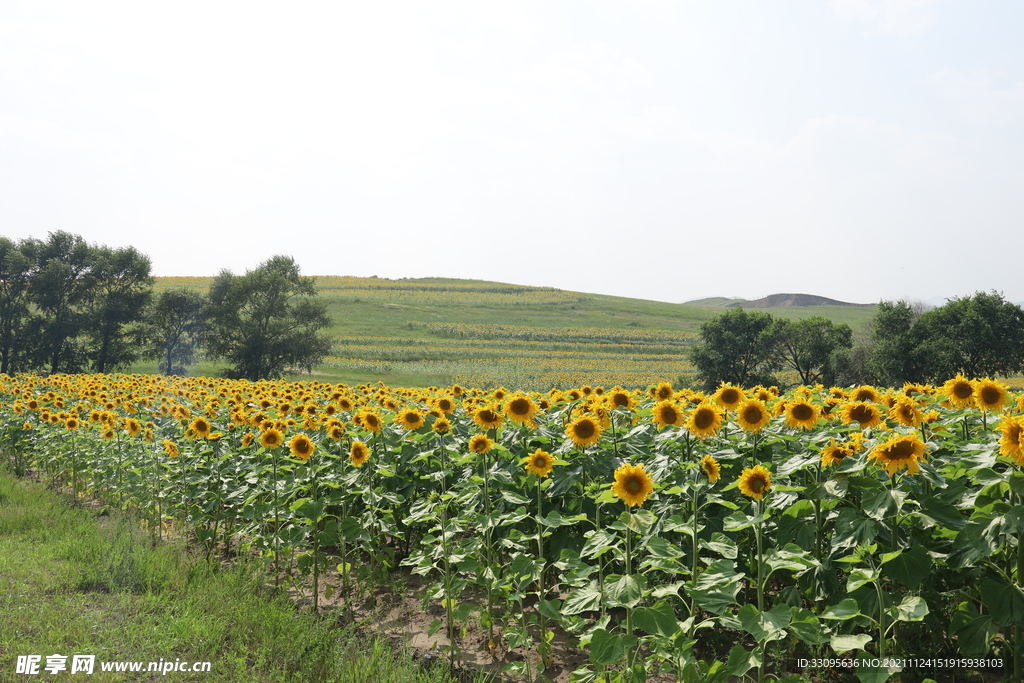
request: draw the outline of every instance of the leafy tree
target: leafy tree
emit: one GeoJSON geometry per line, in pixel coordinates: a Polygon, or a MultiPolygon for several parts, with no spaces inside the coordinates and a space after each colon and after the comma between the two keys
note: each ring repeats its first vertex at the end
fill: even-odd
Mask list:
{"type": "Polygon", "coordinates": [[[715,390],[722,381],[745,386],[776,384],[776,380],[772,374],[778,367],[776,351],[777,343],[777,330],[773,325],[773,318],[768,314],[756,311],[748,313],[741,308],[735,308],[701,325],[701,342],[691,349],[691,359],[697,368],[697,375],[706,391],[715,390]]]}
{"type": "Polygon", "coordinates": [[[1004,300],[1001,294],[994,291],[990,293],[978,292],[970,297],[954,298],[943,306],[922,314],[915,326],[920,349],[928,358],[928,379],[933,382],[944,381],[962,372],[966,377],[1007,376],[1024,371],[1024,311],[1018,306],[1004,300]]]}
{"type": "Polygon", "coordinates": [[[829,385],[835,382],[836,368],[832,365],[833,353],[839,349],[850,349],[853,344],[852,340],[853,334],[852,329],[846,324],[836,324],[820,315],[801,320],[775,319],[771,333],[776,341],[775,351],[777,360],[781,365],[791,368],[799,375],[801,384],[809,385],[819,382],[829,385]]]}
{"type": "Polygon", "coordinates": [[[26,248],[32,253],[36,266],[30,285],[30,302],[36,306],[36,313],[29,322],[29,338],[35,340],[35,365],[40,366],[48,365],[51,373],[80,371],[85,365],[84,349],[77,338],[86,327],[88,317],[83,308],[89,296],[89,272],[92,265],[92,250],[82,237],[61,231],[48,234],[47,241],[32,241],[26,248]]]}
{"type": "Polygon", "coordinates": [[[149,258],[131,247],[117,249],[101,246],[92,248],[91,260],[92,264],[86,284],[88,291],[86,309],[88,313],[86,331],[90,341],[87,352],[93,371],[103,373],[127,366],[141,355],[141,326],[133,325],[144,320],[147,306],[152,294],[151,264],[149,258]]]}
{"type": "Polygon", "coordinates": [[[23,370],[29,344],[26,338],[26,325],[30,315],[29,298],[29,285],[34,267],[31,244],[25,241],[16,244],[8,238],[0,237],[0,373],[9,375],[23,370]]]}
{"type": "Polygon", "coordinates": [[[878,311],[871,324],[872,347],[869,367],[876,383],[889,386],[899,386],[906,382],[920,382],[925,381],[926,370],[924,366],[924,359],[919,348],[922,342],[914,326],[920,314],[906,301],[883,301],[878,304],[878,311]]]}
{"type": "Polygon", "coordinates": [[[243,276],[236,276],[223,270],[210,285],[208,319],[210,333],[206,345],[207,352],[214,357],[226,359],[233,367],[227,374],[233,377],[257,380],[280,376],[286,367],[297,367],[310,370],[332,349],[330,339],[317,333],[331,324],[325,305],[318,301],[313,279],[301,277],[298,266],[292,258],[278,254],[243,276]]]}
{"type": "Polygon", "coordinates": [[[162,373],[169,375],[184,375],[186,367],[194,362],[195,350],[200,344],[203,336],[206,299],[201,293],[184,289],[162,291],[150,314],[150,356],[159,359],[158,367],[162,373]]]}

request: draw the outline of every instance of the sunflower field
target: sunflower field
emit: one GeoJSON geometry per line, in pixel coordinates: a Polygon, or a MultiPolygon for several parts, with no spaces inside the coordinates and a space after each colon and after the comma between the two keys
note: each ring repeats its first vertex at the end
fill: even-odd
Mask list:
{"type": "Polygon", "coordinates": [[[441,610],[431,630],[455,662],[472,646],[467,630],[482,634],[480,647],[511,676],[534,681],[558,669],[564,642],[584,653],[587,663],[572,672],[572,681],[895,680],[1020,680],[1024,670],[1024,398],[996,380],[958,377],[940,386],[907,385],[901,389],[800,387],[781,395],[774,388],[723,386],[711,395],[654,383],[645,391],[587,386],[541,393],[463,388],[393,389],[382,384],[353,387],[319,382],[259,382],[138,375],[0,376],[0,444],[13,470],[131,512],[156,536],[187,532],[212,553],[249,552],[265,557],[272,582],[300,582],[316,611],[321,597],[357,600],[395,571],[423,577],[423,606],[441,610]]]}

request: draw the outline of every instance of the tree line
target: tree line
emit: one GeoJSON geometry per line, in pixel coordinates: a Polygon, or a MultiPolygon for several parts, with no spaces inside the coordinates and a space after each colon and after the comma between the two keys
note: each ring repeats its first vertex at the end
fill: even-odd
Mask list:
{"type": "Polygon", "coordinates": [[[186,289],[165,290],[155,297],[150,259],[133,247],[113,248],[86,242],[82,237],[58,230],[45,239],[29,238],[17,241],[0,236],[0,373],[37,372],[64,373],[121,371],[141,359],[156,359],[161,373],[183,375],[201,350],[208,360],[224,360],[230,364],[225,376],[255,380],[280,376],[286,368],[312,369],[330,350],[332,342],[320,332],[331,324],[325,304],[319,301],[312,279],[303,277],[292,257],[276,255],[240,277],[224,269],[218,274],[206,295],[186,289]]]}
{"type": "Polygon", "coordinates": [[[848,385],[867,384],[898,387],[906,383],[941,383],[961,373],[969,378],[1007,376],[1024,372],[1024,310],[995,293],[978,292],[971,296],[951,299],[943,306],[928,310],[905,301],[881,301],[876,314],[856,344],[852,328],[819,316],[797,321],[775,318],[764,312],[734,309],[702,324],[700,342],[691,349],[691,359],[697,369],[698,384],[711,391],[724,382],[745,386],[781,384],[778,372],[790,369],[802,384],[848,385]]]}

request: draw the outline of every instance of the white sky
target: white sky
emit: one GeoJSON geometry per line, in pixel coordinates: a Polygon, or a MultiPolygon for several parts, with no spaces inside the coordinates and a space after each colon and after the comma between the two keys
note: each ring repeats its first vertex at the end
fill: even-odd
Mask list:
{"type": "Polygon", "coordinates": [[[111,246],[133,245],[152,258],[156,275],[212,275],[224,267],[241,274],[277,252],[294,256],[306,274],[476,278],[677,302],[714,295],[754,298],[777,292],[806,292],[854,302],[958,296],[996,289],[1012,301],[1024,301],[1024,4],[1018,0],[751,0],[581,2],[191,2],[0,0],[0,235],[18,239],[62,229],[111,246]]]}

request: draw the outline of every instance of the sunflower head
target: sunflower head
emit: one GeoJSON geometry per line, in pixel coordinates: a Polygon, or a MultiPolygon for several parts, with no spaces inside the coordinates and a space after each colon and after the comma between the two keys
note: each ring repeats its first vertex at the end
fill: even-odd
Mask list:
{"type": "Polygon", "coordinates": [[[531,454],[524,459],[524,464],[527,471],[539,477],[546,478],[552,472],[555,462],[555,458],[549,453],[538,448],[535,452],[531,454]]]}
{"type": "Polygon", "coordinates": [[[719,388],[712,397],[714,401],[724,408],[731,410],[736,408],[746,397],[741,388],[733,385],[723,382],[719,388]]]}
{"type": "Polygon", "coordinates": [[[874,460],[884,467],[891,478],[900,469],[906,468],[910,474],[919,473],[918,460],[924,462],[925,443],[913,435],[896,434],[883,443],[879,444],[868,456],[868,460],[874,460]]]}
{"type": "Polygon", "coordinates": [[[208,438],[212,430],[212,426],[208,419],[204,417],[198,417],[191,422],[190,427],[193,431],[196,438],[208,438]]]}
{"type": "Polygon", "coordinates": [[[484,434],[477,434],[470,438],[468,445],[469,450],[478,454],[484,454],[490,451],[493,446],[493,442],[484,434]]]}
{"type": "Polygon", "coordinates": [[[876,427],[882,423],[882,415],[880,409],[872,403],[860,401],[862,402],[853,402],[845,404],[842,410],[842,415],[844,422],[848,423],[857,422],[863,429],[876,427]]]}
{"type": "Polygon", "coordinates": [[[350,453],[350,460],[354,466],[361,467],[369,458],[370,451],[367,445],[361,441],[356,440],[352,442],[350,453]]]}
{"type": "Polygon", "coordinates": [[[818,412],[817,408],[806,400],[800,400],[787,403],[786,408],[786,422],[788,426],[807,430],[813,428],[817,422],[818,416],[818,412]]]}
{"type": "Polygon", "coordinates": [[[173,458],[179,456],[179,450],[177,446],[174,442],[169,439],[165,439],[162,441],[165,451],[169,457],[173,458]]]}
{"type": "Polygon", "coordinates": [[[1001,437],[1000,440],[1000,454],[1006,456],[1011,457],[1019,464],[1024,465],[1024,417],[1013,417],[1005,414],[1001,419],[1000,424],[1001,437]]]}
{"type": "Polygon", "coordinates": [[[267,449],[273,449],[281,446],[284,440],[282,432],[271,426],[262,431],[259,441],[261,446],[267,449]]]}
{"type": "Polygon", "coordinates": [[[451,424],[447,417],[442,416],[435,419],[432,426],[433,431],[439,434],[447,434],[451,429],[451,424]]]}
{"type": "Polygon", "coordinates": [[[763,402],[757,399],[747,399],[739,403],[736,409],[736,420],[740,427],[745,431],[754,432],[758,432],[766,426],[770,420],[770,414],[767,408],[763,402]]]}
{"type": "Polygon", "coordinates": [[[865,401],[877,403],[881,401],[881,396],[877,389],[870,385],[862,385],[850,391],[849,400],[855,402],[865,401]]]}
{"type": "Polygon", "coordinates": [[[65,428],[70,431],[78,430],[80,424],[77,418],[73,417],[70,417],[65,420],[65,428]]]}
{"type": "Polygon", "coordinates": [[[383,427],[383,422],[380,416],[375,412],[371,410],[365,410],[358,416],[360,425],[372,433],[378,433],[382,431],[383,427]]]}
{"type": "Polygon", "coordinates": [[[898,397],[888,414],[890,419],[902,425],[910,427],[917,427],[921,425],[923,419],[923,415],[916,402],[912,399],[903,395],[898,397]]]}
{"type": "Polygon", "coordinates": [[[625,464],[617,469],[614,474],[614,481],[611,487],[613,494],[630,507],[641,505],[654,490],[653,482],[642,465],[636,466],[625,464]]]}
{"type": "Polygon", "coordinates": [[[673,398],[674,394],[674,391],[671,384],[667,382],[662,382],[655,387],[652,393],[654,398],[659,401],[664,401],[673,398]]]}
{"type": "Polygon", "coordinates": [[[720,465],[714,457],[710,455],[706,455],[701,459],[700,466],[702,471],[705,475],[710,483],[715,483],[720,479],[721,473],[720,465]]]}
{"type": "Polygon", "coordinates": [[[722,414],[718,407],[710,402],[703,402],[692,411],[687,421],[686,426],[689,432],[702,439],[712,436],[718,432],[722,424],[722,414]]]}
{"type": "Polygon", "coordinates": [[[533,418],[538,411],[536,404],[527,396],[520,394],[516,394],[510,399],[505,407],[505,415],[514,422],[521,424],[534,425],[533,418]]]}
{"type": "Polygon", "coordinates": [[[837,465],[845,458],[853,454],[854,450],[849,444],[840,444],[836,442],[835,438],[830,438],[829,444],[822,449],[820,461],[823,466],[837,465]]]}
{"type": "Polygon", "coordinates": [[[1005,406],[1009,398],[1009,388],[1004,384],[989,378],[978,380],[974,383],[974,391],[975,401],[978,407],[982,410],[993,412],[1000,410],[1005,406]]]}
{"type": "Polygon", "coordinates": [[[302,433],[294,435],[289,443],[289,448],[292,456],[300,460],[307,461],[315,451],[315,445],[309,437],[302,433]]]}
{"type": "Polygon", "coordinates": [[[395,417],[395,422],[399,424],[405,431],[411,431],[421,427],[425,424],[423,415],[417,410],[411,408],[407,408],[398,412],[395,417]]]}
{"type": "Polygon", "coordinates": [[[680,426],[683,422],[683,412],[675,402],[668,400],[664,400],[657,403],[652,410],[652,420],[660,429],[669,426],[680,426]]]}
{"type": "Polygon", "coordinates": [[[761,465],[757,465],[752,468],[744,469],[739,479],[738,485],[742,494],[760,501],[766,493],[768,493],[772,484],[770,472],[766,468],[761,465]]]}
{"type": "Polygon", "coordinates": [[[630,410],[634,407],[635,401],[631,393],[623,389],[619,386],[615,386],[608,394],[606,399],[611,408],[623,408],[630,410]]]}
{"type": "Polygon", "coordinates": [[[598,443],[601,433],[601,428],[597,419],[588,415],[584,415],[577,418],[567,426],[565,433],[573,442],[578,447],[584,447],[598,443]]]}
{"type": "Polygon", "coordinates": [[[475,411],[473,415],[474,421],[480,429],[484,430],[499,427],[503,419],[500,413],[491,406],[482,406],[475,411]]]}
{"type": "Polygon", "coordinates": [[[945,382],[941,391],[947,398],[951,406],[955,408],[959,408],[968,407],[974,404],[974,384],[965,378],[962,373],[953,378],[945,382]]]}
{"type": "Polygon", "coordinates": [[[449,396],[441,396],[434,401],[435,407],[446,415],[449,414],[455,410],[455,403],[449,396]]]}

